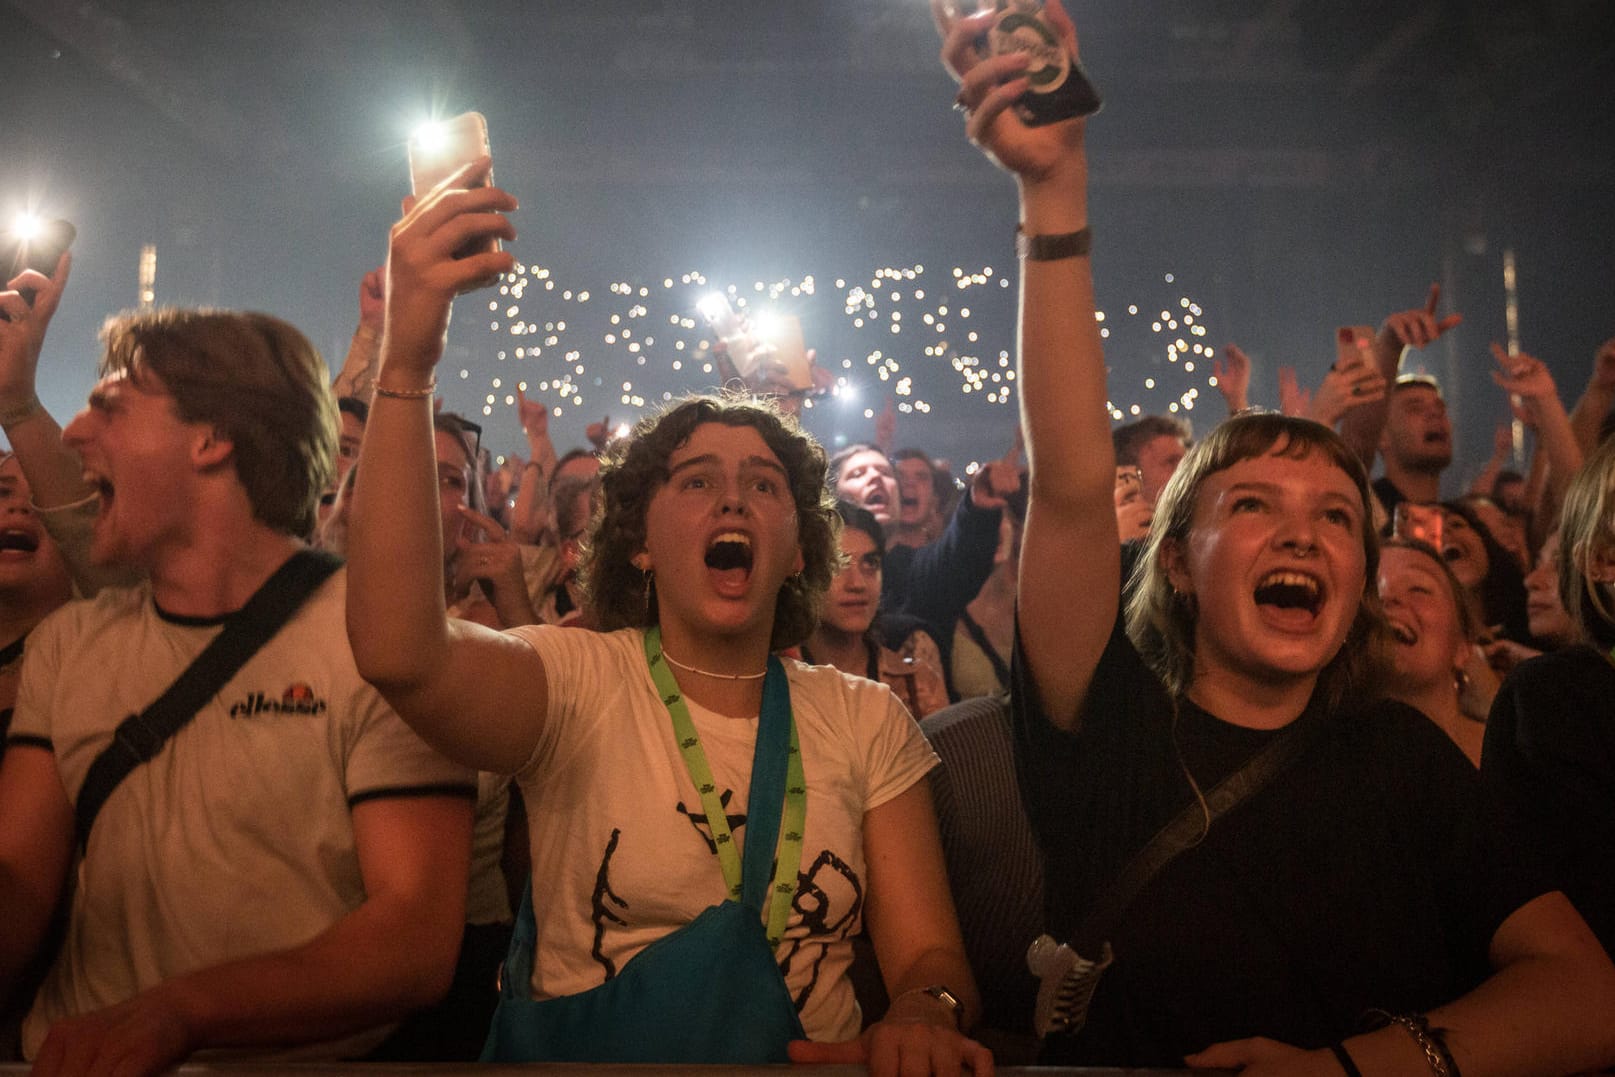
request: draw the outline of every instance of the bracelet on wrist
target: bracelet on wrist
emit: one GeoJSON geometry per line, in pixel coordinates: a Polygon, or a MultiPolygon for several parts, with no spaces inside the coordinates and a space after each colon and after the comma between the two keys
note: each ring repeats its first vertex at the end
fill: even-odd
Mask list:
{"type": "Polygon", "coordinates": [[[1091,232],[1088,226],[1074,232],[1048,235],[1036,235],[1027,233],[1021,225],[1016,228],[1016,257],[1030,261],[1054,261],[1087,256],[1091,249],[1091,232]]]}
{"type": "Polygon", "coordinates": [[[45,409],[36,394],[31,393],[26,400],[0,411],[0,426],[8,427],[19,424],[38,415],[45,414],[45,409]]]}
{"type": "Polygon", "coordinates": [[[1443,1030],[1431,1027],[1428,1018],[1422,1014],[1395,1015],[1378,1009],[1368,1011],[1365,1016],[1375,1029],[1394,1024],[1402,1028],[1413,1038],[1424,1054],[1426,1063],[1434,1077],[1461,1077],[1458,1067],[1446,1045],[1443,1030]]]}
{"type": "Polygon", "coordinates": [[[361,323],[356,329],[353,335],[356,338],[362,339],[368,342],[374,342],[379,340],[379,331],[372,327],[361,323]]]}
{"type": "Polygon", "coordinates": [[[385,387],[377,380],[372,383],[372,396],[397,399],[429,399],[436,393],[436,383],[434,378],[429,380],[425,386],[414,388],[395,388],[385,387]]]}

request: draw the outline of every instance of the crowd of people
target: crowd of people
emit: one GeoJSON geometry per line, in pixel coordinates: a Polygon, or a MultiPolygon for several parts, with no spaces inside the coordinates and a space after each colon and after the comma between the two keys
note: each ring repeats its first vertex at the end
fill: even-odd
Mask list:
{"type": "MultiPolygon", "coordinates": [[[[829,457],[795,420],[801,392],[764,374],[672,403],[618,438],[600,423],[587,446],[558,454],[543,405],[516,399],[527,452],[495,467],[478,424],[438,407],[436,377],[453,301],[512,270],[515,200],[477,159],[403,207],[383,265],[359,284],[359,326],[335,378],[299,330],[267,314],[168,309],[112,317],[88,405],[63,428],[37,400],[37,365],[52,317],[70,295],[71,257],[0,283],[0,731],[0,1048],[47,1074],[153,1073],[195,1059],[866,1064],[873,1074],[990,1072],[995,1063],[1186,1067],[1264,1074],[1568,1074],[1615,1066],[1615,339],[1598,351],[1586,391],[1568,411],[1545,362],[1494,347],[1499,402],[1533,430],[1530,466],[1516,471],[1508,435],[1467,492],[1443,501],[1454,444],[1440,385],[1402,362],[1460,324],[1436,290],[1342,354],[1314,390],[1281,370],[1278,409],[1250,407],[1250,358],[1230,344],[1215,369],[1230,417],[1199,436],[1173,415],[1112,426],[1089,250],[1085,118],[1033,125],[1012,106],[1029,89],[1026,54],[982,49],[987,18],[934,5],[968,138],[1014,179],[1020,208],[1019,429],[1006,453],[956,482],[948,462],[896,441],[889,413],[872,439],[829,457]]],[[[1074,60],[1076,29],[1053,0],[1048,24],[1074,60]]]]}

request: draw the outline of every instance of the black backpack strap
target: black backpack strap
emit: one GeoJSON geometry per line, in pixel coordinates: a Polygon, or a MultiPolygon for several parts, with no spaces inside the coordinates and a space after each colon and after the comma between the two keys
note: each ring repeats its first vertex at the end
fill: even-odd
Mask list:
{"type": "Polygon", "coordinates": [[[250,598],[245,606],[225,620],[224,627],[160,697],[141,712],[124,719],[115,730],[112,742],[93,760],[74,807],[80,848],[87,846],[89,832],[102,806],[125,777],[140,765],[153,759],[172,736],[188,724],[200,710],[290,618],[309,596],[343,563],[339,557],[305,548],[292,555],[250,598]]]}
{"type": "Polygon", "coordinates": [[[1167,864],[1202,841],[1213,822],[1265,787],[1319,739],[1331,720],[1328,716],[1307,714],[1280,733],[1236,771],[1222,780],[1203,800],[1190,803],[1133,856],[1109,888],[1096,901],[1074,935],[1072,945],[1097,952],[1120,921],[1132,901],[1167,864]]]}

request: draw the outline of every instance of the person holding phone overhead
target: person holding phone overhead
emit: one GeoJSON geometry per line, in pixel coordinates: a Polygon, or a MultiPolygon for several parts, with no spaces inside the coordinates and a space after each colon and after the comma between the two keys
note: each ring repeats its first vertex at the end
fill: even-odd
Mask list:
{"type": "Polygon", "coordinates": [[[474,767],[515,775],[527,800],[533,869],[485,1059],[702,1062],[867,1062],[876,1073],[991,1070],[991,1054],[961,1034],[979,1008],[948,892],[924,774],[935,762],[913,722],[883,686],[770,656],[807,636],[835,562],[835,527],[821,449],[769,405],[731,398],[690,398],[647,420],[614,449],[602,477],[602,503],[584,569],[599,634],[539,625],[502,634],[444,617],[432,460],[431,396],[453,296],[491,281],[514,264],[505,251],[452,256],[475,239],[513,237],[510,194],[481,184],[490,166],[484,157],[408,207],[391,234],[382,365],[363,447],[351,529],[350,633],[362,672],[431,744],[474,767]],[[852,939],[866,919],[893,1002],[886,1017],[863,1033],[847,973],[852,939]]]}
{"type": "MultiPolygon", "coordinates": [[[[1047,925],[1066,951],[1040,941],[1034,956],[1053,958],[1044,1061],[1080,1065],[1182,1065],[1284,1075],[1564,1073],[1607,1065],[1615,1055],[1615,970],[1569,902],[1518,860],[1461,752],[1415,710],[1375,699],[1374,644],[1382,623],[1372,591],[1378,543],[1368,521],[1367,475],[1342,439],[1317,423],[1267,413],[1230,419],[1192,448],[1163,491],[1123,619],[1104,358],[1090,270],[1084,121],[1029,127],[1008,107],[1026,88],[1023,59],[984,56],[977,43],[990,15],[957,16],[936,2],[945,62],[958,79],[969,137],[1018,180],[1022,263],[1020,393],[1031,470],[1012,695],[1019,777],[1046,864],[1047,925]],[[1372,1008],[1385,1011],[1376,1032],[1358,1026],[1372,1008]]],[[[1046,10],[1073,58],[1077,35],[1056,0],[1046,10]]]]}

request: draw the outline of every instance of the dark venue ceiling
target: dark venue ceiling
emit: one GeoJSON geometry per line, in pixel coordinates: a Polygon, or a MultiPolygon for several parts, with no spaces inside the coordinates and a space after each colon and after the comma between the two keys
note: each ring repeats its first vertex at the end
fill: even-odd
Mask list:
{"type": "MultiPolygon", "coordinates": [[[[516,380],[555,379],[574,348],[586,370],[556,398],[563,444],[603,411],[627,418],[619,386],[651,399],[701,381],[670,369],[669,333],[635,357],[605,344],[590,322],[633,306],[607,286],[649,287],[647,324],[694,312],[690,270],[754,296],[754,283],[815,277],[816,293],[795,303],[821,360],[865,389],[859,404],[816,408],[812,425],[825,437],[868,435],[863,408],[910,377],[904,402],[932,408],[902,419],[899,438],[960,459],[996,454],[1007,440],[1009,410],[970,393],[950,360],[964,353],[992,371],[1013,340],[1012,287],[970,290],[977,342],[918,321],[956,291],[951,269],[1011,271],[1012,187],[963,142],[922,0],[822,0],[810,3],[349,3],[116,0],[4,0],[0,64],[8,83],[0,210],[30,198],[80,225],[73,293],[51,346],[47,403],[60,412],[76,405],[90,381],[94,329],[104,314],[133,302],[140,245],[157,244],[159,301],[261,307],[292,318],[338,361],[353,321],[355,281],[384,256],[385,230],[406,187],[402,142],[414,118],[475,108],[489,116],[499,181],[523,199],[518,253],[567,289],[597,292],[588,306],[531,289],[495,332],[482,297],[461,302],[449,403],[475,413],[516,380]],[[926,267],[904,297],[858,328],[843,300],[883,267],[926,267]],[[566,320],[576,326],[544,356],[513,359],[509,322],[566,320]],[[883,385],[874,372],[890,358],[901,368],[883,385]]],[[[1331,329],[1415,304],[1440,279],[1469,320],[1450,348],[1422,360],[1444,376],[1463,421],[1462,457],[1483,458],[1502,407],[1483,375],[1486,341],[1503,336],[1502,252],[1518,255],[1522,343],[1548,359],[1567,398],[1580,390],[1595,344],[1615,330],[1615,278],[1607,224],[1615,192],[1615,5],[1605,0],[1303,3],[1298,0],[1143,0],[1122,4],[1073,3],[1087,63],[1108,104],[1090,128],[1097,276],[1109,319],[1116,404],[1160,411],[1195,386],[1214,397],[1201,370],[1167,369],[1160,336],[1123,316],[1131,303],[1149,316],[1188,297],[1204,309],[1207,345],[1236,339],[1258,358],[1256,399],[1274,402],[1274,367],[1293,362],[1313,382],[1330,359],[1331,329]]]]}

